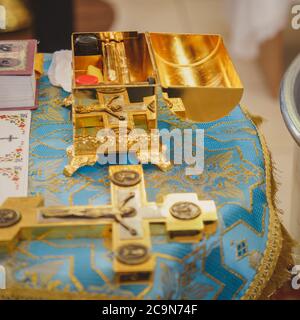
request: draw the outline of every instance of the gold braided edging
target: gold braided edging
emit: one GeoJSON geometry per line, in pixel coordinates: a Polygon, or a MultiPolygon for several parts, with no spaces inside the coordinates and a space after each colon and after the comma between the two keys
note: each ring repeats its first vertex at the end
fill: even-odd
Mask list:
{"type": "Polygon", "coordinates": [[[268,282],[266,286],[263,290],[261,296],[258,298],[261,300],[270,299],[273,294],[284,285],[284,283],[291,280],[291,275],[288,269],[289,266],[293,265],[293,259],[291,253],[293,248],[296,244],[296,242],[292,240],[285,228],[282,226],[282,233],[283,237],[282,248],[274,271],[270,281],[268,282]]]}
{"type": "Polygon", "coordinates": [[[269,217],[268,238],[265,250],[257,272],[252,282],[242,298],[242,300],[264,299],[269,298],[272,293],[282,286],[285,281],[289,279],[288,267],[292,261],[291,251],[294,244],[287,232],[282,225],[279,219],[278,214],[279,211],[276,205],[276,197],[277,187],[273,172],[274,167],[271,159],[271,155],[268,149],[265,139],[258,126],[262,123],[262,119],[258,117],[252,116],[246,108],[241,106],[241,108],[246,117],[251,121],[256,129],[262,148],[265,166],[266,178],[266,194],[269,211],[269,217]]]}
{"type": "Polygon", "coordinates": [[[66,292],[54,290],[37,289],[25,288],[18,288],[14,287],[16,288],[12,288],[0,291],[0,301],[3,300],[134,300],[139,298],[134,297],[130,297],[111,295],[100,294],[95,293],[75,292],[66,292]]]}

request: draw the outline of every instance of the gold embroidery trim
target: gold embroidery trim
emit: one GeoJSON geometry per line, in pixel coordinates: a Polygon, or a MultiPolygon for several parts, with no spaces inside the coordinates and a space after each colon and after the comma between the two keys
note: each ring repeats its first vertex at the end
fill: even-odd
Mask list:
{"type": "Polygon", "coordinates": [[[262,148],[265,166],[266,182],[266,194],[269,211],[269,218],[268,237],[266,247],[262,259],[258,268],[258,271],[249,287],[241,299],[244,300],[251,300],[258,299],[261,295],[268,282],[272,276],[276,267],[281,251],[283,239],[281,229],[281,224],[278,217],[275,201],[275,192],[276,188],[275,184],[272,180],[272,174],[273,168],[269,151],[264,137],[260,130],[255,123],[255,118],[251,116],[246,108],[241,106],[241,109],[245,115],[252,123],[256,129],[262,148]]]}

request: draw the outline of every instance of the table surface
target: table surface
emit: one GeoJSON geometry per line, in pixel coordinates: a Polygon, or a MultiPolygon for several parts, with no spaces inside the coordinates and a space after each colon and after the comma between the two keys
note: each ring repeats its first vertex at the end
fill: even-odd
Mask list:
{"type": "MultiPolygon", "coordinates": [[[[112,261],[113,253],[110,249],[110,241],[102,238],[92,239],[72,239],[72,234],[67,234],[65,239],[47,239],[47,235],[35,241],[21,241],[14,253],[0,256],[0,261],[8,270],[8,286],[13,296],[43,298],[99,298],[226,299],[257,298],[274,270],[280,250],[281,242],[281,235],[276,213],[271,201],[271,168],[265,144],[247,112],[238,106],[227,116],[215,122],[200,124],[179,120],[160,100],[159,113],[159,128],[200,128],[205,130],[205,167],[202,175],[190,177],[185,176],[185,166],[175,166],[171,171],[164,173],[151,165],[144,165],[146,188],[149,201],[160,201],[165,194],[177,192],[196,192],[200,199],[214,200],[217,206],[219,223],[217,233],[197,244],[168,243],[165,236],[152,236],[152,250],[157,260],[154,281],[148,285],[142,284],[116,286],[113,281],[112,261]]],[[[110,204],[110,192],[107,166],[96,165],[82,168],[70,179],[61,174],[67,161],[65,150],[72,142],[72,127],[69,117],[69,111],[61,106],[63,99],[67,94],[60,89],[51,86],[46,75],[40,79],[39,92],[39,108],[32,113],[29,167],[29,195],[42,194],[47,205],[68,204],[110,204]]],[[[49,67],[51,56],[47,55],[45,61],[45,70],[49,67]]]]}

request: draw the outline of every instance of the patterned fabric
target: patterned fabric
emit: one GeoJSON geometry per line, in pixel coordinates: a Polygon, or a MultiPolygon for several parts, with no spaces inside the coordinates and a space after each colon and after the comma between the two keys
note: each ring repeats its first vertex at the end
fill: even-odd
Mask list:
{"type": "MultiPolygon", "coordinates": [[[[262,267],[266,262],[267,249],[270,245],[272,208],[266,191],[268,190],[263,146],[256,128],[245,112],[238,106],[226,117],[218,121],[204,124],[184,122],[171,113],[167,107],[160,103],[159,112],[159,128],[201,128],[205,130],[205,166],[203,175],[190,177],[185,175],[185,166],[177,166],[167,173],[163,173],[151,165],[144,166],[144,170],[148,200],[161,200],[164,194],[179,192],[196,192],[200,199],[213,199],[217,204],[219,224],[216,234],[196,244],[168,243],[165,237],[152,236],[152,250],[156,257],[156,269],[153,283],[149,285],[115,285],[113,281],[112,260],[113,254],[110,249],[110,241],[106,238],[96,238],[72,239],[72,234],[66,234],[65,239],[47,239],[47,235],[35,241],[22,241],[14,252],[7,256],[0,257],[0,262],[9,268],[9,284],[22,292],[29,290],[34,297],[72,297],[170,299],[238,299],[249,297],[249,291],[257,290],[257,286],[264,287],[264,282],[256,282],[262,267]]],[[[107,166],[83,167],[70,179],[61,174],[67,161],[65,150],[72,143],[72,126],[69,120],[69,111],[61,107],[62,99],[67,95],[60,89],[52,87],[45,75],[41,79],[39,93],[39,110],[32,112],[32,122],[30,146],[29,187],[31,195],[42,194],[47,205],[67,204],[103,204],[110,203],[110,193],[107,166]]],[[[45,69],[48,68],[50,56],[47,56],[45,69]]]]}

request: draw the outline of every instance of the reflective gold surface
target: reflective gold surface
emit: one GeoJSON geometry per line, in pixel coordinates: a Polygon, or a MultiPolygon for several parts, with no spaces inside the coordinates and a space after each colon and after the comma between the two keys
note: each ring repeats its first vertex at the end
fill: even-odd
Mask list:
{"type": "MultiPolygon", "coordinates": [[[[217,35],[158,33],[120,32],[96,32],[92,34],[99,38],[102,50],[98,56],[74,56],[74,76],[85,74],[89,64],[101,69],[104,74],[104,82],[97,85],[98,88],[122,86],[135,88],[161,86],[169,102],[178,104],[180,102],[185,111],[179,115],[197,122],[206,122],[213,121],[225,116],[240,102],[243,92],[243,86],[225,47],[221,36],[217,35]],[[108,43],[110,47],[105,49],[104,43],[108,43]]],[[[74,33],[73,42],[79,34],[74,33]]],[[[74,80],[74,88],[84,88],[76,85],[74,80]]]]}
{"type": "MultiPolygon", "coordinates": [[[[28,240],[41,239],[41,234],[46,234],[47,239],[54,238],[62,238],[71,230],[74,237],[108,238],[113,254],[113,268],[116,283],[143,283],[151,281],[155,270],[156,258],[151,252],[152,244],[152,235],[158,235],[167,236],[170,241],[186,243],[198,243],[205,234],[207,238],[212,229],[206,227],[206,222],[217,224],[217,216],[216,207],[213,201],[200,201],[196,193],[179,193],[166,195],[161,203],[149,202],[147,198],[143,168],[139,165],[109,166],[109,174],[111,194],[111,204],[99,206],[62,206],[44,207],[43,199],[39,197],[9,198],[0,207],[0,214],[4,217],[3,212],[13,211],[22,217],[12,225],[0,225],[0,252],[13,252],[20,240],[28,240]],[[170,210],[179,201],[186,201],[189,205],[199,208],[200,213],[195,217],[191,216],[188,207],[178,210],[178,217],[171,215],[170,210]],[[130,263],[130,257],[134,254],[127,248],[131,246],[137,248],[144,247],[148,252],[146,259],[137,261],[137,263],[130,263]],[[122,247],[126,249],[122,260],[119,259],[117,254],[122,247]],[[184,215],[184,220],[180,219],[184,215]]],[[[134,249],[136,256],[140,249],[134,249]]]]}
{"type": "Polygon", "coordinates": [[[232,79],[231,73],[234,71],[230,68],[229,70],[223,70],[228,67],[227,55],[220,36],[191,35],[150,33],[150,38],[161,82],[163,87],[178,86],[199,87],[197,86],[216,87],[234,87],[241,84],[237,79],[232,79]]]}
{"type": "Polygon", "coordinates": [[[195,121],[212,121],[224,116],[239,103],[243,92],[243,86],[226,50],[220,35],[179,34],[158,33],[148,33],[149,43],[152,50],[159,77],[160,82],[163,89],[167,94],[169,98],[181,98],[186,110],[186,117],[195,121]]]}
{"type": "MultiPolygon", "coordinates": [[[[155,73],[148,48],[145,34],[136,32],[95,32],[90,34],[96,35],[99,39],[101,51],[99,55],[89,56],[78,56],[74,55],[73,59],[74,71],[74,76],[85,74],[89,65],[92,65],[101,69],[104,75],[104,83],[99,83],[98,87],[104,86],[125,85],[148,85],[148,78],[155,77],[155,73]]],[[[74,42],[77,36],[85,33],[74,33],[72,39],[73,53],[74,51],[74,42]]],[[[80,87],[74,82],[75,87],[80,87]]]]}
{"type": "MultiPolygon", "coordinates": [[[[107,128],[115,130],[126,120],[128,133],[135,128],[142,128],[149,132],[157,127],[157,88],[161,87],[165,104],[179,117],[197,122],[206,122],[213,121],[225,116],[240,102],[243,91],[242,84],[225,48],[221,36],[217,35],[182,34],[162,33],[110,32],[73,33],[72,38],[74,78],[73,85],[73,94],[74,102],[73,109],[74,147],[69,149],[69,162],[64,174],[71,175],[82,166],[94,164],[100,142],[96,137],[100,129],[107,128]],[[96,70],[99,74],[98,83],[94,85],[84,85],[76,83],[76,76],[88,74],[88,69],[96,70]]],[[[159,168],[166,170],[171,166],[162,158],[159,168]]],[[[139,160],[144,159],[145,155],[137,154],[139,160]]]]}

